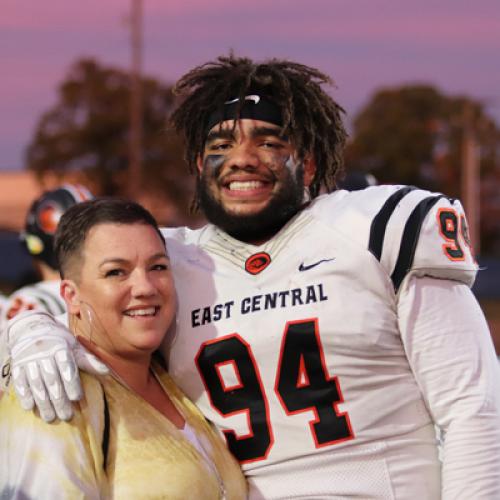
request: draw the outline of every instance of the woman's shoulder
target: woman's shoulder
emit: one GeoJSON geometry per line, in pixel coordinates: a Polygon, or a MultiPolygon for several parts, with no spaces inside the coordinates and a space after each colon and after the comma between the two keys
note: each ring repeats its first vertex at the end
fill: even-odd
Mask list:
{"type": "Polygon", "coordinates": [[[82,405],[82,409],[90,407],[90,408],[103,406],[104,404],[103,400],[105,395],[104,390],[105,380],[110,376],[98,376],[86,373],[87,372],[80,371],[80,377],[83,393],[83,397],[81,401],[82,405]]]}
{"type": "Polygon", "coordinates": [[[30,436],[38,436],[39,441],[42,441],[41,435],[53,439],[61,438],[66,442],[91,438],[92,428],[100,435],[104,427],[101,415],[103,411],[102,392],[98,381],[83,374],[82,379],[83,396],[80,401],[72,403],[73,415],[69,421],[54,420],[55,425],[49,425],[43,420],[36,409],[26,411],[22,407],[13,387],[9,386],[0,398],[0,434],[7,432],[14,432],[18,436],[22,435],[24,440],[30,440],[30,436]]]}

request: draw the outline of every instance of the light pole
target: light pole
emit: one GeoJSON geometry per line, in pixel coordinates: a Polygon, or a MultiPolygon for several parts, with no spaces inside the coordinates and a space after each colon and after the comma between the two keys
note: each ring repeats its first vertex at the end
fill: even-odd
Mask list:
{"type": "Polygon", "coordinates": [[[130,127],[129,150],[129,169],[128,186],[129,196],[135,198],[140,191],[142,184],[142,151],[143,129],[143,103],[141,71],[142,67],[142,0],[132,0],[130,21],[131,31],[131,67],[130,76],[131,80],[130,95],[130,127]]]}
{"type": "Polygon", "coordinates": [[[480,255],[480,157],[474,122],[473,109],[471,103],[466,103],[463,118],[462,169],[461,186],[462,198],[469,225],[469,235],[472,246],[476,254],[480,255]]]}

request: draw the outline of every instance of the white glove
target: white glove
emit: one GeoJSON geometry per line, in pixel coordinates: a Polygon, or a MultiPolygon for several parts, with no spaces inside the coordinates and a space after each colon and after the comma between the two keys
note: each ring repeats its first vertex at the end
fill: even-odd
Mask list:
{"type": "Polygon", "coordinates": [[[44,421],[51,422],[56,416],[62,420],[69,420],[73,414],[71,402],[82,398],[82,391],[77,366],[87,372],[97,374],[108,374],[108,368],[92,354],[85,350],[70,332],[49,314],[41,311],[29,311],[16,316],[7,324],[7,340],[10,353],[13,384],[22,406],[26,410],[31,410],[36,405],[44,421]]]}

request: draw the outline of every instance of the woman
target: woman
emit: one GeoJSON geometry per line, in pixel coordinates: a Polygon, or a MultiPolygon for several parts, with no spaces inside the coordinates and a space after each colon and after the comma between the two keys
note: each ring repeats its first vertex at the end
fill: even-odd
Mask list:
{"type": "Polygon", "coordinates": [[[245,498],[246,486],[238,465],[225,446],[193,404],[185,398],[153,355],[175,315],[175,291],[164,241],[151,214],[135,203],[111,199],[96,199],[73,206],[62,217],[56,234],[55,245],[62,279],[61,294],[66,302],[72,331],[83,344],[109,366],[111,375],[97,377],[81,373],[86,398],[78,404],[73,420],[48,426],[32,413],[24,412],[16,401],[12,389],[0,401],[1,452],[0,471],[1,497],[52,499],[86,498],[153,499],[159,498],[188,499],[245,498]]]}

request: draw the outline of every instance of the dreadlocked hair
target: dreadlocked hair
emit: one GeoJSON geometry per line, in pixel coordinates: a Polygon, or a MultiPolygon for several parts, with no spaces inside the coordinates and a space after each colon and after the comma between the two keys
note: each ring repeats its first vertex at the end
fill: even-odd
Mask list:
{"type": "Polygon", "coordinates": [[[241,107],[246,95],[253,92],[259,92],[265,95],[280,107],[283,119],[282,134],[288,136],[301,158],[313,153],[316,163],[316,172],[309,189],[312,198],[318,195],[322,186],[329,192],[335,189],[337,175],[343,170],[343,151],[347,135],[342,120],[343,108],[322,90],[321,84],[334,84],[330,78],[315,68],[285,60],[272,59],[259,64],[254,63],[251,59],[235,57],[232,53],[195,68],[182,77],[174,87],[174,94],[186,97],[170,118],[174,127],[184,138],[186,147],[186,157],[191,173],[196,172],[196,158],[203,153],[208,118],[213,111],[224,106],[226,100],[239,98],[241,107]]]}

